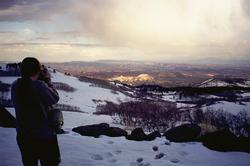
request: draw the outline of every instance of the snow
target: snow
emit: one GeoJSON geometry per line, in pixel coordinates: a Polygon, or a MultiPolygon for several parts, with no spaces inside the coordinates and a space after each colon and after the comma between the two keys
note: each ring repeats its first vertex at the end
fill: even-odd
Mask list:
{"type": "MultiPolygon", "coordinates": [[[[172,143],[169,145],[165,145],[166,139],[164,138],[159,138],[153,141],[143,141],[139,142],[126,140],[124,137],[114,138],[103,136],[100,138],[84,137],[73,133],[60,135],[58,137],[62,161],[60,165],[63,166],[69,166],[73,165],[76,166],[80,165],[97,166],[101,165],[104,166],[138,166],[137,160],[140,158],[144,165],[149,164],[152,166],[163,166],[167,165],[190,166],[239,166],[237,165],[248,166],[250,161],[250,154],[238,152],[218,152],[207,149],[199,143],[172,143]],[[165,153],[164,157],[160,159],[155,159],[155,156],[160,153],[165,153]],[[151,150],[153,146],[158,146],[159,150],[155,151],[151,150]]],[[[12,166],[21,165],[21,156],[15,139],[16,133],[15,129],[1,128],[0,126],[0,152],[1,166],[12,166]]]]}
{"type": "Polygon", "coordinates": [[[250,97],[250,93],[242,93],[241,96],[244,97],[250,97]]]}
{"type": "Polygon", "coordinates": [[[129,97],[128,97],[118,91],[116,95],[111,92],[111,90],[97,87],[94,87],[89,83],[79,81],[78,78],[71,76],[66,76],[63,74],[58,72],[56,73],[52,73],[52,81],[55,82],[62,82],[67,84],[75,88],[77,90],[73,92],[66,92],[59,90],[58,90],[60,98],[59,103],[64,104],[68,104],[80,107],[81,110],[85,112],[91,112],[91,113],[95,112],[96,104],[91,100],[93,99],[102,100],[102,101],[106,100],[110,101],[117,102],[120,100],[124,101],[129,99],[129,97]]]}
{"type": "Polygon", "coordinates": [[[217,87],[227,86],[231,85],[223,81],[219,80],[209,79],[211,80],[206,81],[202,83],[201,83],[199,87],[212,87],[216,86],[217,87]]]}
{"type": "Polygon", "coordinates": [[[11,84],[19,77],[8,77],[4,76],[3,78],[1,75],[0,80],[1,82],[9,84],[11,84]]]}
{"type": "Polygon", "coordinates": [[[236,86],[245,87],[249,87],[250,85],[250,81],[245,81],[242,83],[237,82],[231,83],[229,83],[225,81],[218,79],[210,79],[206,81],[205,81],[198,86],[201,87],[212,87],[216,86],[214,87],[230,86],[236,86]]]}
{"type": "Polygon", "coordinates": [[[63,112],[64,120],[64,128],[71,130],[74,127],[85,125],[87,125],[99,123],[105,123],[112,124],[112,120],[111,116],[103,115],[97,115],[86,113],[68,112],[63,112]]]}
{"type": "Polygon", "coordinates": [[[0,68],[1,66],[3,71],[6,67],[6,63],[0,62],[0,68]]]}
{"type": "Polygon", "coordinates": [[[248,111],[249,115],[250,114],[249,109],[250,111],[250,102],[243,102],[240,104],[241,103],[236,103],[224,101],[220,101],[222,102],[219,102],[207,107],[208,106],[206,106],[201,109],[206,110],[208,108],[210,108],[216,110],[223,110],[230,113],[235,114],[239,113],[241,111],[248,111]]]}
{"type": "Polygon", "coordinates": [[[175,93],[164,93],[162,97],[163,100],[171,101],[172,102],[176,102],[177,97],[175,93]]]}
{"type": "MultiPolygon", "coordinates": [[[[130,99],[119,91],[117,95],[106,89],[90,86],[92,84],[79,81],[76,77],[66,76],[63,74],[58,72],[52,75],[52,82],[64,82],[77,89],[75,92],[69,92],[59,91],[60,99],[59,103],[68,104],[79,107],[87,113],[71,112],[63,112],[64,118],[64,127],[62,127],[70,133],[58,136],[62,161],[61,166],[82,165],[93,166],[147,166],[145,165],[156,166],[174,165],[183,166],[239,166],[237,165],[248,166],[250,161],[250,154],[238,152],[217,152],[208,149],[199,143],[172,143],[169,145],[164,144],[167,140],[163,137],[152,141],[143,141],[139,142],[126,140],[125,137],[114,138],[103,136],[100,138],[84,137],[71,131],[73,127],[105,122],[111,124],[111,126],[117,126],[116,124],[112,124],[112,120],[110,116],[102,115],[96,115],[92,114],[95,110],[96,105],[91,99],[109,100],[115,102],[130,99]],[[166,155],[160,159],[155,159],[155,156],[160,153],[164,153],[166,155]],[[155,152],[152,149],[153,146],[158,146],[159,150],[155,152]],[[143,161],[138,164],[139,159],[143,161]]],[[[0,166],[11,166],[22,165],[20,152],[16,143],[16,133],[15,129],[4,128],[0,127],[0,166]]],[[[5,78],[1,77],[1,82],[3,79],[5,83],[11,83],[18,77],[11,77],[5,78]]],[[[231,109],[233,103],[218,103],[218,108],[220,104],[231,109]]],[[[8,108],[8,111],[15,116],[15,112],[13,108],[8,108]]],[[[250,108],[248,104],[246,107],[250,108]]]]}

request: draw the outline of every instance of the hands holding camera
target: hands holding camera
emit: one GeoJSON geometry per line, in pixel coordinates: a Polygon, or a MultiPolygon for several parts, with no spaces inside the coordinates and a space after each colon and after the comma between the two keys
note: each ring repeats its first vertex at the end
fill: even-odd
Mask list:
{"type": "Polygon", "coordinates": [[[49,87],[53,87],[53,85],[51,81],[51,76],[47,68],[45,67],[47,66],[42,65],[41,67],[41,71],[38,79],[45,82],[49,87]]]}

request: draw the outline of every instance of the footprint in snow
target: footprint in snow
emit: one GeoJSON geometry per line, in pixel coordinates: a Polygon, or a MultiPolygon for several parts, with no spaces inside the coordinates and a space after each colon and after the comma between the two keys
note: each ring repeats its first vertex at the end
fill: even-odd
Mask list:
{"type": "Polygon", "coordinates": [[[187,153],[189,152],[181,151],[178,153],[182,156],[185,156],[189,154],[187,153]]]}
{"type": "Polygon", "coordinates": [[[142,159],[141,157],[137,159],[137,163],[141,163],[143,161],[143,157],[142,159]]]}
{"type": "Polygon", "coordinates": [[[186,145],[186,143],[181,143],[181,146],[185,147],[186,145]]]}
{"type": "Polygon", "coordinates": [[[179,163],[180,161],[181,160],[177,159],[173,158],[175,159],[171,159],[169,160],[173,163],[179,163]]]}
{"type": "Polygon", "coordinates": [[[171,146],[171,142],[167,141],[166,140],[164,144],[169,146],[170,144],[171,146]]]}
{"type": "Polygon", "coordinates": [[[118,154],[122,153],[122,150],[117,150],[113,153],[118,154]]]}
{"type": "Polygon", "coordinates": [[[101,155],[97,154],[92,154],[91,157],[93,160],[103,160],[104,159],[101,155]]]}
{"type": "Polygon", "coordinates": [[[153,151],[158,151],[158,146],[154,146],[152,147],[153,151]]]}
{"type": "Polygon", "coordinates": [[[112,159],[107,162],[114,163],[118,161],[116,159],[112,159]]]}
{"type": "Polygon", "coordinates": [[[160,159],[164,157],[165,156],[167,155],[164,153],[160,153],[156,155],[155,154],[155,159],[160,159]]]}
{"type": "Polygon", "coordinates": [[[108,157],[113,157],[113,154],[111,152],[107,152],[103,154],[105,155],[103,156],[108,157]]]}
{"type": "Polygon", "coordinates": [[[144,162],[139,163],[135,162],[131,162],[130,165],[131,166],[151,166],[151,163],[142,163],[144,162]]]}
{"type": "Polygon", "coordinates": [[[114,144],[114,142],[113,141],[109,141],[106,143],[110,144],[114,144]]]}

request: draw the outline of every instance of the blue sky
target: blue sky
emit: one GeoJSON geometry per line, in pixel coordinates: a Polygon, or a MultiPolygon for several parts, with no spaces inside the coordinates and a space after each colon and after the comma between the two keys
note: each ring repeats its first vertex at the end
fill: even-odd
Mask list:
{"type": "Polygon", "coordinates": [[[38,58],[42,61],[90,61],[102,59],[123,60],[145,60],[188,63],[224,63],[245,62],[250,60],[250,1],[246,0],[167,0],[93,0],[0,0],[0,60],[9,61],[18,61],[27,56],[34,56],[38,58]]]}

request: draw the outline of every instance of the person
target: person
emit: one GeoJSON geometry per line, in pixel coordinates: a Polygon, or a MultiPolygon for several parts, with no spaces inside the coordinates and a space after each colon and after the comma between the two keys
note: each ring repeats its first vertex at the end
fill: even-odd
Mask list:
{"type": "Polygon", "coordinates": [[[21,78],[19,78],[12,84],[11,91],[11,95],[15,110],[16,115],[16,119],[17,143],[21,152],[22,160],[24,166],[37,166],[39,161],[42,166],[58,166],[60,162],[60,152],[57,139],[57,136],[54,130],[50,127],[48,117],[49,112],[52,105],[57,103],[59,99],[59,96],[57,92],[50,83],[49,87],[43,80],[39,80],[41,72],[41,65],[39,61],[35,58],[31,57],[27,57],[22,61],[21,66],[21,78]]]}

